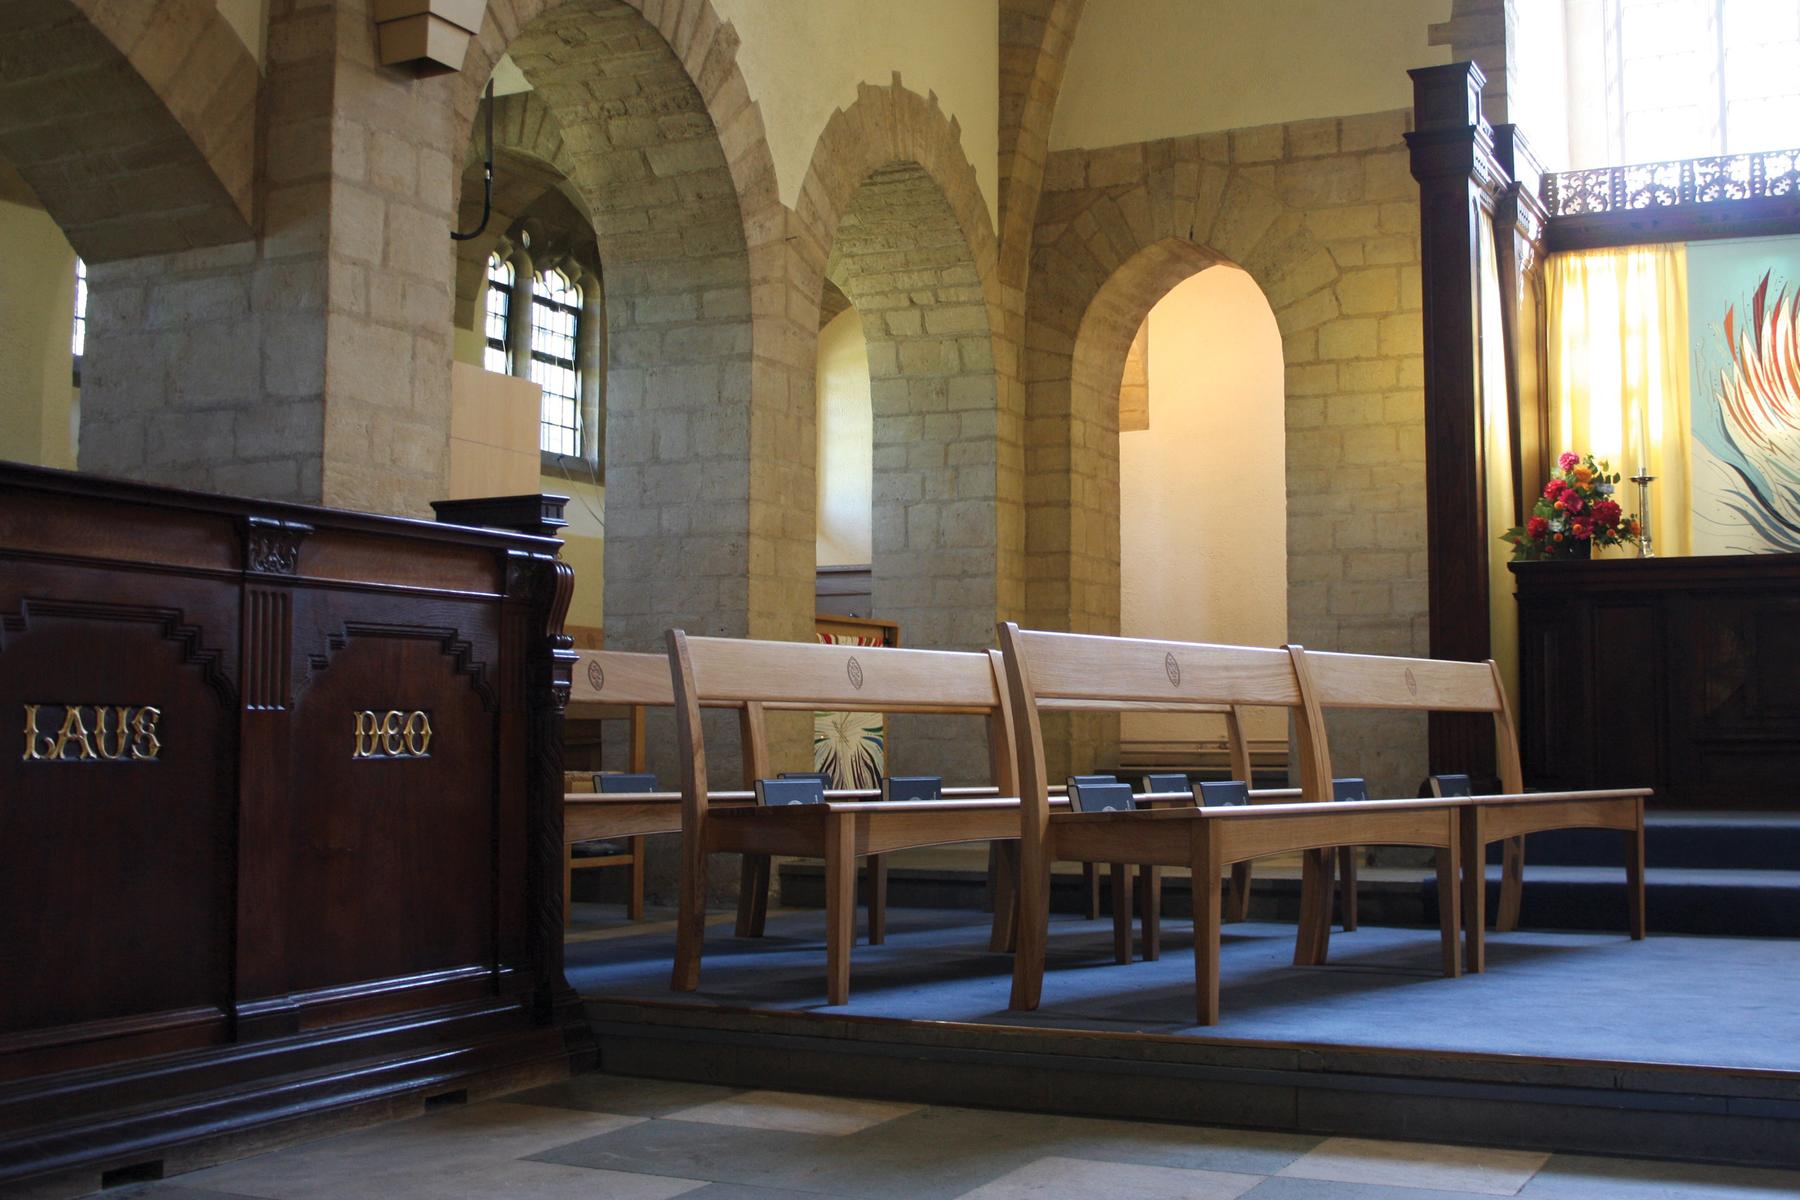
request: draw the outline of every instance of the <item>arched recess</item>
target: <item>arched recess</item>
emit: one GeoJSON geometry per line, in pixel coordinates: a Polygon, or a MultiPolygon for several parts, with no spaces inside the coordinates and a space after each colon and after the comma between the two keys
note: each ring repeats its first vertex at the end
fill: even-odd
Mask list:
{"type": "Polygon", "coordinates": [[[786,364],[785,223],[760,118],[736,67],[737,34],[704,3],[646,6],[637,0],[490,0],[480,35],[470,45],[456,106],[460,147],[494,63],[509,52],[559,127],[568,178],[592,217],[606,279],[608,325],[605,614],[608,646],[653,650],[670,624],[712,633],[802,638],[811,632],[811,539],[784,510],[792,479],[809,480],[810,447],[798,445],[786,364]]]}
{"type": "Polygon", "coordinates": [[[1067,60],[1086,0],[1000,0],[1000,74],[999,205],[1002,278],[1019,287],[1028,269],[1034,221],[1043,181],[1055,108],[1067,60]]]}
{"type": "MultiPolygon", "coordinates": [[[[994,331],[999,321],[997,250],[986,206],[960,143],[959,130],[931,98],[920,97],[897,84],[886,88],[861,86],[856,104],[834,114],[819,140],[796,207],[798,266],[805,271],[809,324],[829,286],[838,287],[857,310],[867,342],[873,422],[872,566],[874,615],[899,622],[904,645],[968,649],[989,645],[1000,600],[1007,521],[1000,475],[1012,468],[1002,444],[994,331]]],[[[953,723],[913,721],[897,734],[922,768],[985,775],[980,754],[969,754],[967,732],[953,723]]]]}
{"type": "Polygon", "coordinates": [[[5,6],[0,35],[0,153],[17,168],[83,259],[96,263],[244,241],[252,236],[257,99],[261,78],[256,62],[211,0],[139,0],[127,4],[96,0],[33,0],[5,6]]]}
{"type": "MultiPolygon", "coordinates": [[[[1027,303],[1025,372],[1028,464],[1034,486],[1027,514],[1028,618],[1043,627],[1107,633],[1119,631],[1118,395],[1122,369],[1133,338],[1153,304],[1180,281],[1219,262],[1231,262],[1248,272],[1274,309],[1288,363],[1312,357],[1316,326],[1337,315],[1338,263],[1260,170],[1231,163],[1227,138],[1182,140],[1142,147],[1139,178],[1131,183],[1046,193],[1040,206],[1027,303]]],[[[1104,755],[1113,732],[1106,722],[1072,722],[1064,765],[1104,755]]]]}
{"type": "MultiPolygon", "coordinates": [[[[534,91],[498,97],[495,102],[493,200],[487,223],[478,236],[453,243],[456,262],[454,321],[458,328],[471,328],[485,282],[487,260],[511,228],[552,190],[573,204],[589,227],[594,223],[584,197],[569,177],[572,165],[554,115],[534,91]]],[[[478,127],[470,140],[461,175],[458,229],[473,231],[482,219],[484,136],[478,127]]]]}

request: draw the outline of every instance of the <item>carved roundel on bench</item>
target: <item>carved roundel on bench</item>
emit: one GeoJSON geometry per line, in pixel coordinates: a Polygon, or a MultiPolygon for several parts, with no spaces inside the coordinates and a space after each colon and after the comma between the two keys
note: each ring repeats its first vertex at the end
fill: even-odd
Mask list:
{"type": "Polygon", "coordinates": [[[853,656],[848,659],[846,668],[849,681],[854,688],[860,690],[864,684],[864,677],[863,670],[857,658],[853,656]]]}
{"type": "Polygon", "coordinates": [[[1172,652],[1165,655],[1165,670],[1172,686],[1179,686],[1181,679],[1181,670],[1179,664],[1172,652]]]}
{"type": "Polygon", "coordinates": [[[589,660],[586,673],[589,683],[597,691],[602,690],[604,682],[604,670],[597,661],[589,660]]]}

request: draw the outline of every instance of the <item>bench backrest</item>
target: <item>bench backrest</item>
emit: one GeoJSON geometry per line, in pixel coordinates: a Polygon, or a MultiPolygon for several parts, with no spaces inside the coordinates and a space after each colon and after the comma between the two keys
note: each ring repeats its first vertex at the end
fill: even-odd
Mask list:
{"type": "MultiPolygon", "coordinates": [[[[567,716],[574,719],[626,716],[630,723],[630,769],[638,773],[646,769],[645,722],[643,709],[650,707],[674,707],[674,695],[668,654],[581,650],[573,667],[567,716]],[[627,712],[607,711],[622,708],[627,712]]],[[[767,750],[761,713],[756,705],[733,701],[707,701],[706,706],[738,709],[747,788],[759,774],[766,775],[767,750]]]]}
{"type": "Polygon", "coordinates": [[[1493,718],[1496,741],[1496,760],[1503,792],[1516,793],[1523,790],[1517,734],[1498,666],[1493,660],[1470,662],[1296,650],[1295,663],[1302,689],[1309,703],[1319,708],[1359,708],[1437,712],[1488,713],[1493,718]]]}
{"type": "MultiPolygon", "coordinates": [[[[1011,717],[1000,675],[1002,668],[997,652],[958,652],[687,636],[681,629],[668,631],[668,668],[673,686],[686,828],[694,828],[705,815],[708,788],[704,738],[699,709],[714,704],[740,705],[755,713],[756,744],[767,746],[761,735],[762,710],[783,710],[971,714],[986,717],[990,758],[999,795],[1014,795],[1011,717]]],[[[768,775],[767,765],[759,763],[752,778],[768,775]]]]}
{"type": "Polygon", "coordinates": [[[1041,836],[1048,823],[1048,781],[1040,713],[1059,710],[1188,712],[1229,711],[1236,705],[1289,708],[1298,715],[1302,800],[1329,798],[1328,755],[1322,722],[1305,709],[1291,652],[1284,650],[1023,630],[1008,621],[998,626],[1018,747],[1018,774],[1027,842],[1041,836]]]}

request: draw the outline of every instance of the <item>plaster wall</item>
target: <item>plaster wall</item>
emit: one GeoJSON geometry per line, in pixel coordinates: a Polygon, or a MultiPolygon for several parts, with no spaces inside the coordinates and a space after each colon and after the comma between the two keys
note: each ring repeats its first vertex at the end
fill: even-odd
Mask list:
{"type": "Polygon", "coordinates": [[[868,348],[860,315],[851,307],[832,319],[820,332],[818,358],[817,489],[818,565],[870,564],[872,557],[873,419],[868,348]]]}
{"type": "Polygon", "coordinates": [[[1075,37],[1051,133],[1050,148],[1098,147],[1325,116],[1346,116],[1411,106],[1409,68],[1448,62],[1448,49],[1428,45],[1428,26],[1450,16],[1450,0],[1210,0],[1108,0],[1087,4],[1075,37]]]}
{"type": "Polygon", "coordinates": [[[75,254],[52,219],[42,209],[0,201],[0,458],[71,469],[76,465],[71,422],[75,393],[71,385],[71,339],[75,254]]]}
{"type": "MultiPolygon", "coordinates": [[[[1243,270],[1222,266],[1200,272],[1172,289],[1149,313],[1149,429],[1120,435],[1121,632],[1127,636],[1272,646],[1287,640],[1287,568],[1284,377],[1281,336],[1273,313],[1255,282],[1243,270]]],[[[1120,733],[1125,739],[1214,735],[1218,721],[1176,714],[1124,714],[1120,733]]],[[[1254,737],[1285,738],[1286,718],[1273,710],[1252,710],[1248,733],[1254,737]]]]}
{"type": "Polygon", "coordinates": [[[995,6],[966,0],[832,0],[800,6],[789,0],[713,0],[720,18],[733,24],[742,40],[736,56],[751,98],[760,108],[783,204],[794,207],[820,133],[835,109],[847,109],[856,101],[859,82],[885,86],[896,72],[914,93],[935,92],[945,113],[960,125],[962,141],[993,220],[998,226],[999,43],[995,6]]]}

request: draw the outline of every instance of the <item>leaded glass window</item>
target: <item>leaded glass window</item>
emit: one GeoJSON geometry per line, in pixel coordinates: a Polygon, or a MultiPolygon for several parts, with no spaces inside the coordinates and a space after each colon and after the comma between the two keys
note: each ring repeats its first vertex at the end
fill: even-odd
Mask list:
{"type": "Polygon", "coordinates": [[[580,288],[562,272],[554,270],[541,273],[536,280],[532,306],[530,378],[542,387],[540,442],[543,452],[572,457],[580,455],[582,435],[577,364],[577,341],[581,301],[580,288]]]}
{"type": "Polygon", "coordinates": [[[504,260],[496,252],[488,261],[488,284],[485,297],[484,328],[486,343],[482,365],[488,371],[503,374],[510,373],[510,358],[508,332],[515,274],[512,264],[504,260]]]}

